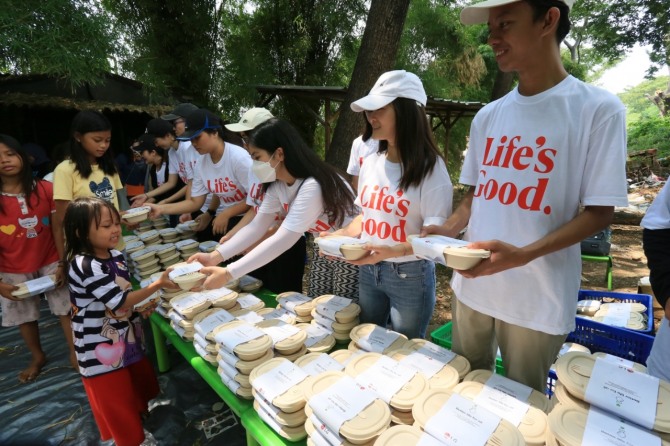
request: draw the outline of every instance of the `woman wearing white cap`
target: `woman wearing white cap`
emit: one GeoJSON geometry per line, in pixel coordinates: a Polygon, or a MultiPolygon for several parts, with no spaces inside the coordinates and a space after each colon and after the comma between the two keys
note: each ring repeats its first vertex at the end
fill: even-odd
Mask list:
{"type": "Polygon", "coordinates": [[[359,236],[372,251],[370,255],[354,263],[360,264],[359,303],[362,309],[361,322],[370,322],[385,327],[390,316],[392,328],[412,338],[424,337],[435,305],[435,267],[432,262],[416,259],[406,235],[418,234],[423,226],[445,221],[452,211],[452,185],[444,162],[440,156],[425,114],[426,95],[421,82],[417,76],[402,69],[382,74],[368,95],[352,103],[351,108],[357,112],[365,112],[372,129],[372,138],[379,140],[379,151],[365,158],[360,172],[356,204],[362,208],[361,216],[341,231],[342,235],[359,236]]]}

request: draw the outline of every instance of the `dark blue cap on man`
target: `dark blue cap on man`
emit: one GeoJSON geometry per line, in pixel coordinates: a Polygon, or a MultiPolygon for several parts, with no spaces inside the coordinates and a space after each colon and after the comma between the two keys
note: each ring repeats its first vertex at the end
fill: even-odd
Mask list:
{"type": "Polygon", "coordinates": [[[198,109],[185,117],[185,125],[186,129],[184,133],[176,138],[181,141],[187,141],[196,138],[205,130],[210,130],[222,128],[222,123],[220,118],[210,111],[203,109],[198,109]]]}

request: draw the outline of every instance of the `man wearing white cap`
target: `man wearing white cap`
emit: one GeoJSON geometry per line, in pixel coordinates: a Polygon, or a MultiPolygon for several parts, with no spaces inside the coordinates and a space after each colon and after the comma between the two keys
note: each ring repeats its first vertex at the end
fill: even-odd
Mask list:
{"type": "Polygon", "coordinates": [[[501,71],[517,73],[519,82],[515,89],[502,98],[485,106],[472,121],[469,146],[459,182],[471,186],[460,206],[442,227],[427,230],[455,237],[467,225],[465,239],[471,241],[471,247],[491,250],[491,257],[470,270],[455,273],[451,282],[458,301],[454,314],[453,348],[471,361],[473,369],[493,367],[495,343],[499,344],[507,377],[544,391],[548,371],[568,333],[575,328],[576,305],[581,276],[580,241],[606,227],[612,221],[614,206],[627,206],[625,170],[626,148],[625,108],[614,95],[586,84],[568,74],[561,63],[560,44],[570,29],[568,14],[574,0],[489,0],[466,7],[460,14],[463,24],[488,23],[490,43],[501,71]]]}

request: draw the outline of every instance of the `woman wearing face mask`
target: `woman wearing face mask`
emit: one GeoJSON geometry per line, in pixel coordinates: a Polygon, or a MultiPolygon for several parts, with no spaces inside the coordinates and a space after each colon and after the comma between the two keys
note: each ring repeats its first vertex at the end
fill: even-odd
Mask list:
{"type": "Polygon", "coordinates": [[[195,254],[188,261],[198,261],[207,267],[201,271],[209,276],[203,286],[207,289],[217,288],[266,264],[294,245],[305,232],[317,233],[334,230],[349,223],[359,212],[354,203],[354,195],[351,188],[337,171],[318,157],[306,144],[292,125],[285,121],[273,118],[256,127],[249,136],[248,147],[253,160],[252,170],[265,189],[264,199],[254,219],[215,251],[209,254],[195,254]],[[281,225],[274,235],[264,240],[242,258],[222,268],[213,266],[243,251],[259,240],[277,217],[281,220],[281,225]]]}

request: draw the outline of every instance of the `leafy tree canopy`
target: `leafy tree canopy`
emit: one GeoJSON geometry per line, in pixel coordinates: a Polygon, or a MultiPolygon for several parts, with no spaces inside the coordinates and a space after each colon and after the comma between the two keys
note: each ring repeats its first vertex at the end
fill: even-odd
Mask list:
{"type": "Polygon", "coordinates": [[[23,0],[5,0],[0,11],[0,71],[7,73],[20,74],[38,73],[66,77],[75,85],[87,82],[95,83],[101,81],[104,72],[108,72],[111,67],[108,57],[113,54],[116,46],[116,40],[109,27],[109,18],[94,0],[52,0],[36,3],[23,0]]]}

